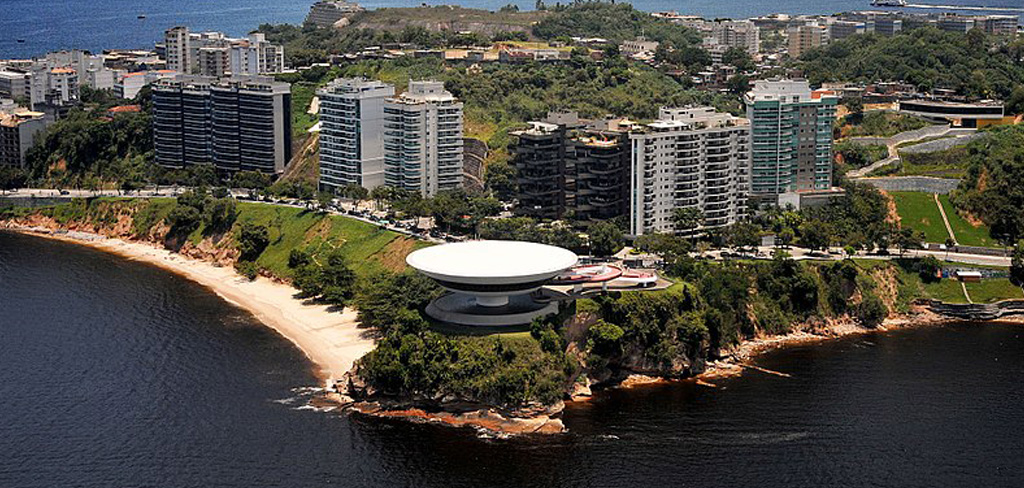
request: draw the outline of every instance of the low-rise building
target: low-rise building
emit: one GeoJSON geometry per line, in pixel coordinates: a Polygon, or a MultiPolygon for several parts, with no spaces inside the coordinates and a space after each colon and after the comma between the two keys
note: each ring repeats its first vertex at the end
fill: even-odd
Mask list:
{"type": "Polygon", "coordinates": [[[126,73],[120,76],[114,86],[114,94],[119,98],[129,100],[134,99],[142,89],[144,87],[163,79],[172,79],[180,73],[169,70],[156,70],[130,73],[126,73]]]}
{"type": "Polygon", "coordinates": [[[636,39],[624,41],[619,47],[621,53],[628,55],[637,54],[647,52],[655,52],[660,44],[658,41],[649,40],[644,37],[640,37],[636,39]]]}

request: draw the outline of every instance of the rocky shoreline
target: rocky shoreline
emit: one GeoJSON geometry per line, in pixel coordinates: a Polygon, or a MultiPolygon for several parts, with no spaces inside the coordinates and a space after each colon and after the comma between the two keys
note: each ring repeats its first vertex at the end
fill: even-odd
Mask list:
{"type": "MultiPolygon", "coordinates": [[[[395,418],[415,422],[474,429],[483,435],[502,437],[529,434],[555,434],[567,432],[567,428],[560,417],[567,403],[590,401],[595,389],[634,388],[657,383],[693,381],[702,386],[714,387],[713,379],[738,376],[748,369],[774,374],[751,364],[751,360],[768,351],[788,347],[836,339],[849,336],[914,327],[939,325],[960,320],[935,314],[927,306],[914,306],[910,315],[890,317],[881,326],[874,328],[863,327],[850,317],[813,324],[798,324],[795,331],[782,335],[757,337],[743,341],[723,353],[721,358],[709,361],[693,374],[680,374],[676,371],[660,374],[656,371],[645,371],[607,379],[594,385],[587,376],[574,384],[565,401],[550,406],[534,405],[511,412],[485,405],[463,402],[453,399],[406,399],[394,398],[368,391],[352,369],[339,380],[323,377],[329,391],[321,400],[351,413],[381,418],[395,418]]],[[[33,219],[25,222],[0,221],[0,228],[73,242],[118,253],[100,244],[111,236],[98,234],[96,229],[65,228],[50,220],[33,219]]],[[[220,265],[222,270],[233,270],[219,262],[224,256],[207,256],[205,261],[220,265]]],[[[291,340],[315,362],[320,362],[296,340],[291,340]]],[[[205,260],[201,253],[190,253],[193,260],[205,260]]],[[[152,242],[135,240],[134,244],[152,246],[152,242]]],[[[232,299],[236,303],[261,317],[259,313],[232,299]]],[[[281,331],[283,326],[279,324],[273,328],[281,331]]],[[[172,266],[165,262],[164,267],[172,266]]]]}

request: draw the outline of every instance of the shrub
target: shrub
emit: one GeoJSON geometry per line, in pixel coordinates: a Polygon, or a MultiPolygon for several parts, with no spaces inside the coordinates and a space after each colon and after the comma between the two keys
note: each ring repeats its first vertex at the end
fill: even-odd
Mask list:
{"type": "Polygon", "coordinates": [[[260,268],[255,262],[249,261],[237,261],[235,267],[237,272],[251,281],[255,280],[259,273],[260,268]]]}
{"type": "Polygon", "coordinates": [[[239,260],[246,261],[255,261],[270,243],[269,232],[267,226],[255,224],[251,222],[246,222],[240,227],[238,238],[238,248],[240,252],[239,260]]]}

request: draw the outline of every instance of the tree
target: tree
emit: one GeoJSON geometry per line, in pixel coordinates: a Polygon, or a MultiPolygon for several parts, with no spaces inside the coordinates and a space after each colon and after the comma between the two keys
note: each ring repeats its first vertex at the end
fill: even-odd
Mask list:
{"type": "Polygon", "coordinates": [[[487,186],[499,200],[506,201],[510,201],[515,198],[518,187],[516,179],[517,172],[515,166],[503,161],[496,161],[487,165],[484,178],[487,186]]]}
{"type": "Polygon", "coordinates": [[[925,238],[922,232],[916,232],[911,228],[901,228],[896,236],[897,240],[896,244],[899,250],[901,258],[906,249],[916,248],[920,248],[925,238]]]}
{"type": "Polygon", "coordinates": [[[263,225],[259,225],[252,222],[246,222],[241,225],[238,237],[238,248],[240,252],[239,260],[244,261],[255,261],[270,243],[268,228],[263,225]]]}
{"type": "Polygon", "coordinates": [[[342,306],[352,297],[354,291],[353,287],[356,277],[354,272],[348,267],[345,257],[341,252],[336,250],[330,253],[327,257],[326,263],[323,267],[321,273],[321,279],[323,284],[322,295],[322,300],[330,304],[342,306]]]}
{"type": "Polygon", "coordinates": [[[205,210],[203,216],[205,225],[209,231],[223,231],[229,229],[233,224],[237,217],[237,211],[235,199],[229,197],[213,199],[208,203],[203,206],[205,210]]]}
{"type": "Polygon", "coordinates": [[[4,195],[8,191],[16,190],[25,184],[26,178],[24,171],[19,168],[3,166],[5,167],[0,167],[0,190],[4,195]]]}
{"type": "Polygon", "coordinates": [[[940,273],[942,269],[942,263],[936,258],[930,255],[921,258],[917,263],[918,273],[923,282],[929,283],[938,281],[940,273]]]}
{"type": "Polygon", "coordinates": [[[684,208],[676,208],[673,213],[672,219],[675,229],[679,232],[687,234],[692,238],[696,236],[694,231],[703,224],[704,218],[703,212],[699,209],[695,207],[686,207],[684,208]]]}
{"type": "Polygon", "coordinates": [[[759,235],[757,226],[750,222],[738,222],[730,227],[728,231],[728,240],[732,246],[739,248],[750,248],[757,247],[760,243],[759,235]]]}
{"type": "Polygon", "coordinates": [[[325,213],[329,211],[330,207],[333,203],[334,194],[326,191],[321,191],[317,193],[316,201],[319,211],[325,213]]]}
{"type": "Polygon", "coordinates": [[[729,65],[736,67],[738,71],[742,72],[751,70],[756,67],[751,57],[745,48],[739,47],[730,47],[723,55],[722,62],[729,65]]]}
{"type": "Polygon", "coordinates": [[[592,224],[588,227],[588,233],[591,253],[596,256],[609,256],[614,254],[620,250],[623,246],[623,238],[621,230],[611,222],[605,221],[592,224]]]}
{"type": "Polygon", "coordinates": [[[789,247],[795,239],[795,233],[792,228],[786,227],[781,230],[777,235],[776,240],[777,244],[783,247],[789,247]]]}
{"type": "Polygon", "coordinates": [[[804,223],[800,228],[800,240],[803,246],[812,250],[824,250],[829,246],[832,236],[831,230],[827,224],[819,220],[811,220],[804,223]]]}
{"type": "Polygon", "coordinates": [[[1024,286],[1024,241],[1019,241],[1014,247],[1011,259],[1010,278],[1013,282],[1019,286],[1024,286]]]}
{"type": "Polygon", "coordinates": [[[945,258],[948,262],[949,256],[949,254],[950,250],[956,246],[956,243],[954,239],[950,237],[946,239],[944,244],[946,249],[945,258]]]}
{"type": "Polygon", "coordinates": [[[726,85],[727,89],[732,93],[737,95],[741,95],[749,91],[750,87],[750,80],[749,76],[742,74],[737,74],[728,78],[726,85]]]}

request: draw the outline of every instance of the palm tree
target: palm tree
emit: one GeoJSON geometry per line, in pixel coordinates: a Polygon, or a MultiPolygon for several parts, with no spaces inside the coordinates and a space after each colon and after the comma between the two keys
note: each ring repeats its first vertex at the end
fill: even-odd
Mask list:
{"type": "Polygon", "coordinates": [[[672,220],[677,231],[689,233],[691,240],[695,239],[695,230],[703,224],[704,220],[704,216],[700,209],[693,207],[687,207],[683,208],[676,208],[673,213],[672,220]]]}

